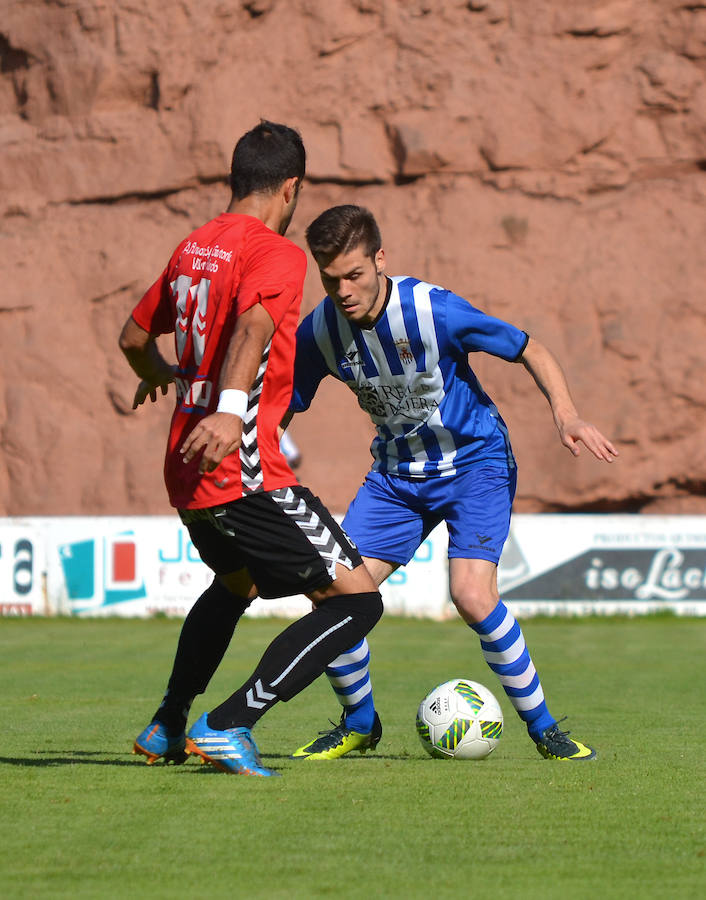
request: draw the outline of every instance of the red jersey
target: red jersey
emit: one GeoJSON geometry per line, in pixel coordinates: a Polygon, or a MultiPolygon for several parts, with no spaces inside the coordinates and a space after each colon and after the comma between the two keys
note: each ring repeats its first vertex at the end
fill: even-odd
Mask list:
{"type": "Polygon", "coordinates": [[[166,269],[131,313],[137,324],[153,335],[174,332],[178,369],[176,380],[176,406],[171,423],[164,468],[165,480],[171,504],[179,508],[202,508],[220,505],[252,492],[296,485],[297,481],[280,450],[277,430],[291,398],[296,332],[306,268],[306,256],[300,248],[252,216],[224,213],[193,232],[177,247],[166,269]],[[240,451],[227,456],[212,473],[199,474],[200,454],[187,465],[178,450],[201,417],[216,411],[221,370],[238,315],[260,302],[275,323],[274,335],[265,349],[243,421],[243,436],[240,451]]]}

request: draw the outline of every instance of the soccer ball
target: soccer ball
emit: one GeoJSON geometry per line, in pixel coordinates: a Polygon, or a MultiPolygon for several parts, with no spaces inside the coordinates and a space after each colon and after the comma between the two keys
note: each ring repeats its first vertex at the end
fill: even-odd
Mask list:
{"type": "Polygon", "coordinates": [[[423,699],[417,711],[416,726],[421,743],[430,755],[437,758],[482,759],[488,756],[495,748],[502,733],[503,715],[497,700],[488,688],[476,682],[465,679],[454,679],[438,686],[423,699]]]}

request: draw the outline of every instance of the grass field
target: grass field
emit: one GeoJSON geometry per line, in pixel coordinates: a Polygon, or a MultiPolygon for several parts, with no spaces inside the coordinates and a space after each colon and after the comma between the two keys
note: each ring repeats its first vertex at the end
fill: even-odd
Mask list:
{"type": "MultiPolygon", "coordinates": [[[[401,898],[700,898],[706,896],[705,743],[706,620],[652,619],[529,620],[522,623],[554,715],[571,714],[567,726],[598,749],[599,759],[586,764],[543,761],[482,660],[475,637],[461,624],[384,619],[371,636],[374,682],[385,733],[376,753],[327,763],[292,762],[287,755],[340,713],[323,679],[290,703],[277,706],[254,732],[265,760],[285,777],[261,779],[228,776],[190,761],[184,767],[147,766],[130,753],[132,740],[152,714],[168,673],[180,623],[168,620],[0,620],[0,668],[4,724],[0,748],[0,892],[4,898],[191,897],[279,898],[360,897],[401,898]],[[425,755],[413,729],[416,705],[436,683],[461,675],[487,684],[502,702],[506,731],[494,755],[482,762],[432,760],[425,755]]],[[[223,700],[249,673],[281,622],[249,619],[240,625],[231,649],[207,694],[196,699],[192,718],[223,700]]]]}

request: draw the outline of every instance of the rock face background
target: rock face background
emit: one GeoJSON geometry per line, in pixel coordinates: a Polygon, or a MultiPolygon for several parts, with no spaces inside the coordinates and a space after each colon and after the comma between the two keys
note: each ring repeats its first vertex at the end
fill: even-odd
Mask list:
{"type": "MultiPolygon", "coordinates": [[[[517,510],[706,511],[706,301],[706,4],[674,0],[243,0],[186,0],[178,4],[89,0],[6,0],[0,25],[0,240],[3,280],[0,296],[0,515],[167,513],[160,473],[171,402],[131,413],[135,381],[116,345],[121,324],[187,231],[224,209],[229,198],[224,182],[234,141],[263,116],[299,128],[309,151],[308,179],[289,237],[304,247],[304,228],[324,207],[344,201],[366,204],[379,216],[391,274],[413,274],[451,288],[485,310],[519,325],[552,348],[567,370],[579,411],[618,443],[622,458],[610,467],[583,455],[576,461],[558,442],[548,407],[523,368],[483,357],[472,363],[509,424],[521,470],[517,510]]],[[[368,467],[371,426],[346,389],[331,382],[291,429],[304,454],[300,478],[342,512],[368,467]]],[[[304,312],[323,296],[316,274],[310,270],[304,312]]]]}

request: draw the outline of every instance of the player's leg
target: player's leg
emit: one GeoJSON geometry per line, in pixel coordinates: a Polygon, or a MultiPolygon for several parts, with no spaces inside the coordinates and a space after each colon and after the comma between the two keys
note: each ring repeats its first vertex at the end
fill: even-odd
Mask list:
{"type": "Polygon", "coordinates": [[[177,763],[184,761],[185,730],[189,711],[195,696],[204,692],[226,651],[238,620],[251,601],[234,595],[216,579],[211,586],[199,597],[184,620],[171,673],[163,700],[148,725],[135,740],[133,752],[146,756],[149,765],[160,758],[177,763]]]}
{"type": "MultiPolygon", "coordinates": [[[[244,568],[237,572],[218,576],[194,604],[184,620],[171,673],[163,700],[148,725],[135,740],[132,752],[146,756],[148,765],[161,758],[168,762],[182,763],[186,758],[185,748],[185,731],[189,710],[196,695],[204,692],[227,649],[238,621],[244,611],[256,595],[251,578],[244,568]]],[[[203,558],[212,568],[224,570],[234,564],[233,549],[230,541],[201,519],[194,522],[187,522],[191,538],[203,558]]]]}
{"type": "Polygon", "coordinates": [[[561,759],[589,759],[595,756],[594,751],[577,741],[572,741],[558,727],[547,706],[542,685],[526,644],[520,625],[499,596],[497,585],[497,563],[509,530],[510,511],[515,487],[514,473],[501,468],[480,467],[455,480],[455,498],[447,510],[447,523],[449,530],[449,572],[451,597],[461,616],[479,636],[484,657],[491,670],[496,674],[506,694],[543,756],[561,759]]]}
{"type": "MultiPolygon", "coordinates": [[[[399,566],[407,563],[423,539],[425,526],[419,513],[410,508],[409,499],[398,489],[393,480],[376,472],[370,472],[351,504],[343,521],[343,527],[358,548],[373,579],[378,586],[399,566]]],[[[354,750],[362,752],[376,747],[382,735],[382,726],[375,708],[369,669],[370,651],[365,638],[359,646],[349,648],[326,668],[326,674],[342,709],[340,722],[333,729],[325,730],[293,753],[292,758],[320,760],[339,758],[354,750]]]]}
{"type": "MultiPolygon", "coordinates": [[[[332,728],[320,732],[318,736],[292,753],[292,758],[320,760],[339,758],[355,750],[364,754],[367,750],[376,748],[382,736],[382,724],[374,706],[369,669],[370,649],[365,636],[361,641],[341,654],[327,666],[325,671],[335,695],[342,707],[340,722],[332,728]]],[[[396,564],[363,556],[363,561],[373,580],[378,586],[397,568],[396,564]]]]}
{"type": "Polygon", "coordinates": [[[302,592],[315,602],[313,611],[284,630],[270,644],[250,678],[223,703],[201,718],[190,731],[187,746],[228,772],[267,775],[276,774],[262,767],[258,759],[256,765],[242,764],[243,743],[253,745],[249,730],[276,702],[289,700],[322,674],[327,664],[345,649],[359,642],[377,621],[382,612],[381,598],[356,549],[319,500],[299,486],[253,496],[229,505],[220,520],[223,527],[237,533],[239,545],[248,560],[248,566],[263,597],[273,597],[302,592]]]}
{"type": "Polygon", "coordinates": [[[491,670],[496,674],[516,712],[525,723],[532,738],[536,741],[544,730],[556,724],[547,707],[542,687],[519,624],[499,597],[497,587],[497,568],[494,562],[482,559],[451,558],[449,562],[450,590],[452,599],[463,619],[479,636],[484,657],[491,670]]]}

